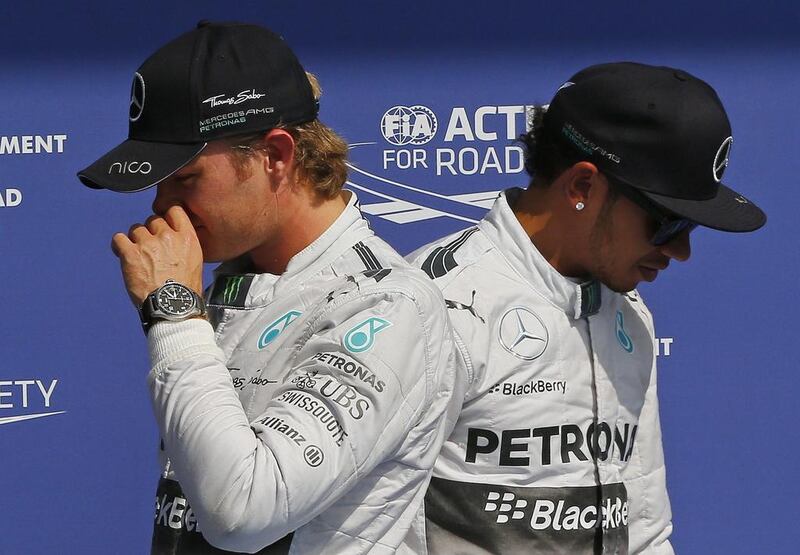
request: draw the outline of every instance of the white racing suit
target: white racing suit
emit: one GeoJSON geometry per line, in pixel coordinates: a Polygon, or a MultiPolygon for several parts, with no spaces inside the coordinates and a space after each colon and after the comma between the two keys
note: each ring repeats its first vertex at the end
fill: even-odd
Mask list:
{"type": "Polygon", "coordinates": [[[595,282],[578,284],[560,275],[535,248],[509,207],[520,191],[511,189],[500,196],[489,213],[477,226],[425,246],[409,257],[432,277],[443,292],[456,335],[466,346],[472,380],[455,428],[442,449],[425,502],[426,526],[416,526],[406,543],[415,551],[450,555],[539,553],[576,554],[603,553],[673,553],[668,538],[672,529],[659,424],[653,324],[650,313],[637,293],[618,294],[595,282]]]}
{"type": "Polygon", "coordinates": [[[433,463],[459,409],[466,384],[440,292],[429,279],[374,235],[356,207],[354,194],[344,212],[324,234],[292,259],[281,276],[242,272],[241,261],[221,265],[208,295],[210,323],[199,319],[153,325],[148,336],[152,365],[148,380],[157,423],[163,439],[162,458],[166,468],[157,492],[153,555],[234,552],[283,553],[389,554],[401,543],[413,519],[418,518],[433,463]]]}

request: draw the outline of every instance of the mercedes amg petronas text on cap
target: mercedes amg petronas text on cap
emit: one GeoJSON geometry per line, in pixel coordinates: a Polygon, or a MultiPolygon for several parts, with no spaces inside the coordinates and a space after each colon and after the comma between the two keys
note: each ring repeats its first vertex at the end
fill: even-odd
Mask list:
{"type": "Polygon", "coordinates": [[[591,66],[577,73],[558,89],[545,116],[545,128],[572,147],[580,158],[593,162],[603,172],[640,191],[657,205],[676,215],[704,226],[725,231],[752,231],[764,225],[766,217],[762,210],[743,196],[722,184],[721,180],[728,163],[733,140],[730,123],[723,106],[714,89],[702,80],[678,69],[625,62],[591,66]]]}
{"type": "Polygon", "coordinates": [[[283,39],[265,28],[249,24],[200,22],[196,29],[165,45],[148,58],[134,74],[130,98],[128,139],[77,174],[86,186],[122,192],[136,192],[154,186],[187,164],[204,149],[208,141],[272,128],[277,126],[303,123],[317,118],[318,107],[304,69],[283,39]]]}

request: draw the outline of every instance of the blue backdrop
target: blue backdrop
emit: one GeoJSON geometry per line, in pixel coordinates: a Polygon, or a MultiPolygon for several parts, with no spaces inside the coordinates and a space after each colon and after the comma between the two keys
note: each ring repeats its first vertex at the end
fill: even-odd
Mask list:
{"type": "Polygon", "coordinates": [[[660,348],[660,393],[668,476],[675,523],[673,542],[680,553],[798,553],[798,445],[794,299],[799,265],[796,235],[799,163],[800,7],[790,2],[608,2],[604,3],[500,2],[237,2],[234,8],[204,0],[180,5],[146,1],[126,4],[90,1],[3,3],[0,10],[0,233],[3,314],[0,322],[0,554],[76,553],[144,554],[148,548],[154,510],[157,436],[145,390],[146,349],[137,318],[123,290],[116,260],[109,251],[111,235],[146,217],[153,193],[122,195],[83,189],[73,174],[125,137],[131,74],[155,48],[203,18],[244,20],[264,24],[283,34],[323,84],[322,119],[343,134],[352,146],[351,187],[357,191],[375,229],[403,252],[480,218],[494,191],[526,182],[513,138],[525,129],[524,106],[548,101],[557,87],[579,68],[594,63],[626,59],[681,67],[711,82],[728,108],[735,140],[725,181],[759,203],[769,215],[768,225],[757,233],[737,236],[700,229],[693,234],[693,256],[641,290],[655,316],[660,348]],[[403,129],[402,116],[420,127],[403,129]]]}

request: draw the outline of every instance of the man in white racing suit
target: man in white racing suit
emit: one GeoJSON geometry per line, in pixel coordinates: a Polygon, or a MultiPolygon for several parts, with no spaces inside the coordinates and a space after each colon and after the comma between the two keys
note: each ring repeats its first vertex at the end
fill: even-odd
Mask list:
{"type": "Polygon", "coordinates": [[[406,543],[433,554],[602,553],[673,553],[669,538],[672,528],[659,421],[653,320],[635,287],[641,280],[651,281],[673,260],[684,261],[690,256],[689,233],[697,224],[728,231],[751,231],[765,224],[764,213],[748,200],[719,183],[730,153],[731,128],[723,108],[711,86],[680,70],[627,63],[592,66],[571,77],[558,91],[548,109],[535,109],[530,131],[521,138],[527,148],[526,167],[533,178],[528,190],[510,189],[501,194],[487,216],[476,226],[424,247],[410,256],[441,288],[471,373],[463,409],[437,463],[425,503],[426,526],[415,528],[406,543]]]}
{"type": "Polygon", "coordinates": [[[340,189],[345,179],[346,143],[317,120],[318,101],[311,81],[283,40],[265,29],[249,25],[204,23],[160,49],[134,74],[129,139],[78,175],[86,185],[125,192],[158,185],[151,218],[112,239],[128,292],[141,313],[153,365],[147,380],[162,441],[163,474],[157,493],[152,554],[263,553],[393,553],[419,514],[431,469],[464,394],[451,331],[442,295],[429,279],[373,234],[357,207],[355,195],[340,189]],[[222,261],[205,301],[201,298],[203,261],[222,261]]]}

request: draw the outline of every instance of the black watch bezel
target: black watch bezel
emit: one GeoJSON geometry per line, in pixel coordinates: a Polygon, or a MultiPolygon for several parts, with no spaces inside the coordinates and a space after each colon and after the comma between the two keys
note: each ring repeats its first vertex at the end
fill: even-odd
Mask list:
{"type": "Polygon", "coordinates": [[[199,316],[205,316],[206,310],[204,299],[192,289],[181,283],[168,279],[165,283],[147,296],[138,312],[146,336],[151,326],[159,321],[182,321],[199,316]],[[166,301],[162,297],[165,292],[171,288],[178,289],[189,298],[190,302],[187,307],[176,310],[166,301]]]}

